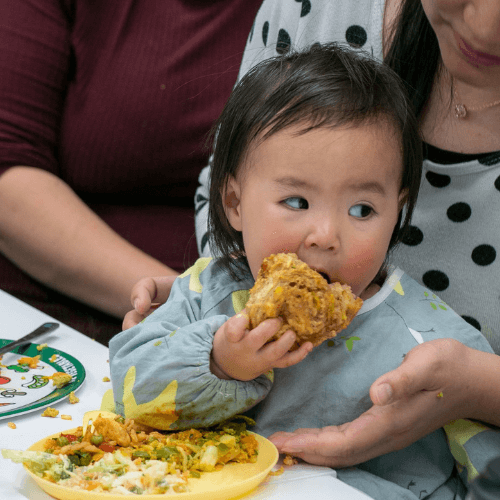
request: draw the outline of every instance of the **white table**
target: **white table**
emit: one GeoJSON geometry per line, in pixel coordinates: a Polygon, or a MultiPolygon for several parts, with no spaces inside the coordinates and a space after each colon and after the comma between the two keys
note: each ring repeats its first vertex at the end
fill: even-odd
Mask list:
{"type": "MultiPolygon", "coordinates": [[[[84,412],[99,408],[103,394],[111,387],[110,382],[103,382],[103,377],[109,377],[108,349],[80,333],[0,290],[0,338],[15,340],[28,333],[46,321],[56,321],[61,325],[57,330],[40,338],[40,343],[48,343],[49,347],[56,348],[73,356],[83,364],[86,371],[86,379],[76,394],[80,398],[80,402],[73,405],[64,400],[51,405],[59,410],[61,414],[72,415],[72,421],[66,421],[59,418],[44,418],[40,416],[43,410],[37,410],[33,412],[0,420],[0,448],[25,449],[44,436],[80,425],[84,412]],[[12,429],[6,424],[10,421],[14,422],[18,428],[12,429]]],[[[332,469],[304,464],[300,464],[286,469],[285,473],[279,476],[270,477],[253,492],[244,498],[251,500],[290,500],[307,498],[309,500],[371,500],[368,496],[339,481],[332,469]]],[[[43,492],[25,472],[22,466],[0,457],[0,500],[53,500],[50,496],[43,492]]]]}

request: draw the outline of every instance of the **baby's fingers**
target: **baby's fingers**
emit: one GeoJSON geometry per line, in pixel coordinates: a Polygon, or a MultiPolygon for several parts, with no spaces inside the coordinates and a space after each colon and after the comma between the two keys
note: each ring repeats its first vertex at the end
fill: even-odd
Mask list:
{"type": "Polygon", "coordinates": [[[295,333],[291,330],[287,330],[278,340],[273,341],[266,345],[261,349],[260,354],[267,362],[270,366],[277,367],[281,367],[277,363],[285,357],[289,352],[295,341],[296,337],[295,333]]]}
{"type": "Polygon", "coordinates": [[[300,346],[298,350],[287,352],[275,362],[274,367],[279,368],[285,368],[296,364],[300,362],[310,353],[313,348],[312,342],[306,342],[300,346]]]}
{"type": "Polygon", "coordinates": [[[144,315],[139,314],[135,309],[130,311],[124,316],[124,319],[122,323],[122,330],[126,330],[134,326],[139,323],[144,319],[144,315]]]}
{"type": "Polygon", "coordinates": [[[143,315],[147,311],[148,311],[157,294],[157,289],[155,280],[152,278],[143,278],[134,285],[132,289],[131,296],[131,302],[134,308],[138,313],[143,315]]]}
{"type": "Polygon", "coordinates": [[[177,275],[167,275],[169,276],[153,277],[144,278],[140,280],[133,286],[131,294],[131,301],[134,308],[139,314],[145,314],[151,307],[154,302],[161,304],[167,300],[174,281],[177,275]]]}
{"type": "Polygon", "coordinates": [[[271,318],[263,321],[252,330],[250,332],[248,338],[248,347],[256,351],[263,349],[263,353],[265,354],[273,351],[268,348],[272,346],[281,351],[283,355],[292,346],[295,339],[295,334],[290,331],[288,336],[284,339],[286,334],[276,341],[270,342],[272,338],[279,330],[282,324],[282,320],[279,318],[271,318]],[[285,347],[285,342],[289,346],[285,347]]]}
{"type": "Polygon", "coordinates": [[[242,340],[249,325],[249,318],[244,309],[243,311],[230,319],[224,324],[224,331],[227,341],[232,343],[236,343],[242,340]]]}

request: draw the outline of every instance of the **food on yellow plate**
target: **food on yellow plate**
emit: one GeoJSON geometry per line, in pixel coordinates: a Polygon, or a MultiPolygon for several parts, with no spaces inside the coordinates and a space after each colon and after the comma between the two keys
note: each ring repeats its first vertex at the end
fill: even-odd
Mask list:
{"type": "Polygon", "coordinates": [[[194,429],[173,433],[153,431],[145,432],[131,420],[118,416],[114,419],[98,417],[83,435],[81,426],[70,432],[62,432],[57,437],[47,439],[44,445],[45,452],[1,450],[4,457],[24,464],[37,476],[57,484],[79,490],[125,494],[150,494],[179,493],[189,491],[189,478],[197,477],[206,472],[222,469],[227,462],[256,463],[258,453],[258,442],[254,435],[248,432],[244,421],[233,420],[208,429],[194,429]],[[121,446],[117,440],[129,444],[121,446]]]}
{"type": "Polygon", "coordinates": [[[284,319],[280,329],[271,340],[276,340],[288,330],[293,330],[298,338],[290,350],[294,350],[309,340],[315,347],[329,338],[335,337],[339,331],[347,327],[362,306],[363,301],[353,294],[349,286],[337,282],[330,285],[322,275],[311,268],[292,253],[278,253],[264,259],[255,284],[250,291],[250,298],[245,306],[249,317],[251,330],[266,319],[278,317],[284,319]]]}

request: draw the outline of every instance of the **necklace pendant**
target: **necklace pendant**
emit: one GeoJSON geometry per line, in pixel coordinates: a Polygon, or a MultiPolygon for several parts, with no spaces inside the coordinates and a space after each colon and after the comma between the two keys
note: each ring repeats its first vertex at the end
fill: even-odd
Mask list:
{"type": "Polygon", "coordinates": [[[455,105],[455,117],[458,119],[464,119],[467,115],[467,110],[464,104],[463,104],[460,103],[455,105]]]}

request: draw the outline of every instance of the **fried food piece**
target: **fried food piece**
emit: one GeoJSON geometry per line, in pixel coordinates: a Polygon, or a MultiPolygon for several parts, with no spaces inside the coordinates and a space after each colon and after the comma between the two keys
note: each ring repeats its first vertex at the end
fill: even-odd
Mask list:
{"type": "Polygon", "coordinates": [[[72,379],[71,375],[64,372],[55,372],[52,376],[48,377],[48,378],[52,379],[53,383],[53,385],[57,387],[57,388],[61,388],[70,383],[72,379]]]}
{"type": "Polygon", "coordinates": [[[298,460],[294,457],[292,455],[286,454],[284,459],[283,460],[283,464],[288,466],[292,466],[293,465],[298,464],[298,460]]]}
{"type": "Polygon", "coordinates": [[[46,417],[55,418],[58,416],[59,412],[60,411],[54,408],[47,407],[41,415],[42,417],[46,417]]]}
{"type": "Polygon", "coordinates": [[[22,357],[17,360],[19,361],[17,361],[19,365],[28,365],[30,369],[36,369],[41,356],[37,355],[38,356],[30,357],[22,357]]]}
{"type": "Polygon", "coordinates": [[[309,340],[315,347],[325,340],[336,336],[338,332],[347,327],[362,306],[363,301],[355,296],[348,285],[337,283],[330,284],[318,273],[292,253],[279,253],[264,259],[254,286],[250,291],[250,298],[245,307],[250,319],[250,330],[266,319],[278,317],[283,318],[283,324],[271,340],[276,340],[288,330],[293,330],[298,338],[290,350],[294,350],[309,340]]]}
{"type": "Polygon", "coordinates": [[[69,403],[71,404],[75,404],[79,402],[79,398],[74,394],[74,391],[71,391],[69,395],[69,403]]]}
{"type": "Polygon", "coordinates": [[[93,423],[94,426],[98,434],[102,435],[105,441],[115,441],[119,445],[125,447],[129,446],[131,442],[130,436],[124,424],[122,424],[115,420],[114,419],[106,418],[99,416],[93,423]]]}

